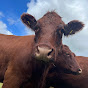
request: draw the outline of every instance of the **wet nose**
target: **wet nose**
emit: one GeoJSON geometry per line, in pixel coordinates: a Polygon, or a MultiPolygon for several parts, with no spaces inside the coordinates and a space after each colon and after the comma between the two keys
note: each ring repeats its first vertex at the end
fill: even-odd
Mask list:
{"type": "Polygon", "coordinates": [[[82,69],[80,67],[76,72],[72,72],[76,75],[78,75],[82,73],[82,69]]]}
{"type": "Polygon", "coordinates": [[[52,58],[52,55],[51,55],[53,51],[53,49],[49,47],[41,46],[43,47],[39,46],[38,45],[36,55],[37,57],[42,56],[49,58],[48,59],[52,58]]]}
{"type": "Polygon", "coordinates": [[[81,68],[78,70],[78,74],[81,74],[82,73],[82,69],[81,68]]]}

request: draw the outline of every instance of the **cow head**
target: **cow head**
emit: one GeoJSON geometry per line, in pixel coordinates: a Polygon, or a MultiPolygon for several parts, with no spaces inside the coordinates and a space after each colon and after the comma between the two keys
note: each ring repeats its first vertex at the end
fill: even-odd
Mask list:
{"type": "Polygon", "coordinates": [[[77,65],[76,56],[73,52],[72,53],[68,46],[64,45],[62,47],[62,51],[63,52],[59,53],[57,58],[58,58],[55,63],[55,65],[58,70],[56,71],[63,71],[61,72],[65,71],[63,72],[68,73],[78,74],[82,73],[82,68],[81,70],[80,66],[77,65]],[[78,69],[78,67],[79,67],[79,68],[78,69]]]}
{"type": "MultiPolygon", "coordinates": [[[[35,57],[40,60],[48,61],[55,60],[57,61],[58,57],[57,59],[59,53],[62,52],[62,48],[61,48],[63,44],[62,43],[62,35],[65,34],[63,35],[68,36],[74,34],[83,28],[83,23],[76,20],[74,20],[70,22],[67,24],[64,23],[61,18],[57,13],[53,12],[49,12],[45,14],[42,18],[37,21],[36,20],[33,16],[27,13],[22,14],[21,18],[23,23],[33,30],[35,33],[35,39],[34,37],[35,44],[34,51],[33,49],[35,57]]],[[[78,69],[79,67],[75,60],[74,61],[67,59],[69,58],[65,59],[64,57],[63,61],[64,59],[68,64],[69,65],[68,61],[69,62],[70,60],[72,64],[73,63],[72,65],[74,65],[75,62],[75,67],[76,65],[78,69]]],[[[61,59],[63,58],[59,58],[61,59]]]]}

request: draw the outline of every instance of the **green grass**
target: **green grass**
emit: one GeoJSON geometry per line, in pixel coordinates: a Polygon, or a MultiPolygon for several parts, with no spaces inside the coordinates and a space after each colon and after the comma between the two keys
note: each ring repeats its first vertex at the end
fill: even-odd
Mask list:
{"type": "Polygon", "coordinates": [[[0,83],[0,88],[2,88],[3,83],[0,83]]]}

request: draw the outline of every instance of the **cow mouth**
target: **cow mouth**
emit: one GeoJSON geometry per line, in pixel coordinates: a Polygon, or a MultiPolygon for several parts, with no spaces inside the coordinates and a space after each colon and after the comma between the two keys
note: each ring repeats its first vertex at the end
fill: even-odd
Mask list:
{"type": "Polygon", "coordinates": [[[67,74],[79,75],[82,73],[82,69],[78,69],[78,71],[73,71],[66,69],[64,69],[64,72],[67,74]]]}

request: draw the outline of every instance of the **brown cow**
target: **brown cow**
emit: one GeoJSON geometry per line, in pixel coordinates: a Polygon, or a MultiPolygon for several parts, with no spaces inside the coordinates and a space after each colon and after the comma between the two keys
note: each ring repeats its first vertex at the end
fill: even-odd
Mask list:
{"type": "Polygon", "coordinates": [[[82,74],[78,75],[66,74],[61,72],[61,74],[59,71],[59,74],[57,69],[55,70],[56,69],[53,70],[52,68],[52,73],[50,72],[47,76],[46,81],[45,85],[46,84],[45,88],[49,88],[49,86],[53,86],[55,88],[88,88],[88,68],[87,70],[88,66],[88,57],[76,56],[75,57],[77,60],[82,69],[82,74]]]}
{"type": "Polygon", "coordinates": [[[74,34],[83,28],[83,24],[80,22],[76,20],[69,22],[66,26],[64,23],[61,19],[61,17],[54,12],[49,12],[43,16],[42,18],[37,21],[36,21],[34,17],[28,14],[24,13],[21,17],[22,21],[29,27],[33,30],[35,31],[35,37],[34,35],[28,36],[14,36],[0,35],[0,81],[3,81],[3,88],[21,88],[27,81],[35,83],[35,85],[31,85],[34,87],[32,88],[37,88],[39,82],[42,77],[42,73],[46,72],[43,70],[45,69],[48,73],[47,68],[47,64],[48,62],[51,63],[50,65],[55,62],[56,63],[58,59],[58,61],[59,63],[55,65],[59,68],[57,69],[61,68],[61,72],[62,71],[70,73],[80,73],[82,72],[78,64],[72,54],[69,58],[67,53],[66,55],[68,58],[63,57],[63,55],[60,59],[60,54],[62,54],[63,48],[62,40],[62,36],[63,34],[66,36],[74,34]]]}
{"type": "MultiPolygon", "coordinates": [[[[64,45],[62,50],[62,54],[60,54],[60,57],[64,57],[66,60],[67,58],[66,52],[67,53],[69,58],[69,56],[73,56],[77,61],[81,67],[83,71],[82,70],[82,74],[79,75],[67,74],[62,71],[61,72],[61,68],[58,69],[58,65],[59,67],[58,63],[59,63],[57,59],[57,62],[54,64],[57,66],[54,67],[53,65],[52,67],[49,71],[47,75],[46,80],[43,82],[45,82],[42,88],[49,88],[51,86],[54,88],[88,88],[88,83],[87,85],[88,81],[88,68],[87,70],[88,66],[88,57],[77,56],[76,57],[74,53],[72,53],[66,45],[64,45]]],[[[25,83],[24,87],[22,88],[30,88],[29,82],[25,83]]],[[[35,85],[32,83],[31,83],[31,84],[35,85]]]]}

